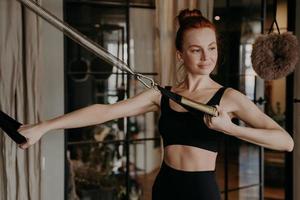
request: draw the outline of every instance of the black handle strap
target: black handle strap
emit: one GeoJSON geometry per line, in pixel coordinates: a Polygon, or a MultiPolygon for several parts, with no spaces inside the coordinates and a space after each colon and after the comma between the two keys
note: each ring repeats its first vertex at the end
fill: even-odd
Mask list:
{"type": "Polygon", "coordinates": [[[14,141],[18,144],[22,144],[27,142],[27,139],[17,131],[20,127],[22,124],[9,116],[5,113],[0,110],[0,128],[14,141]]]}
{"type": "Polygon", "coordinates": [[[201,117],[203,117],[204,112],[201,111],[186,105],[182,103],[181,102],[182,96],[173,92],[170,91],[170,87],[167,86],[166,88],[160,87],[158,84],[157,88],[160,90],[161,94],[171,99],[183,107],[193,115],[198,118],[201,117]]]}

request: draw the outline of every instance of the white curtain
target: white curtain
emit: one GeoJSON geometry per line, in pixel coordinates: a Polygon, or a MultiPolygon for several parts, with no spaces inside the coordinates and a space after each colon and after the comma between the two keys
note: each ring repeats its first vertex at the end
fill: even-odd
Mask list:
{"type": "MultiPolygon", "coordinates": [[[[29,11],[23,8],[17,0],[1,0],[0,3],[0,109],[23,123],[33,123],[38,121],[39,117],[40,98],[39,93],[40,56],[39,22],[37,17],[29,11]]],[[[0,175],[1,179],[0,184],[0,199],[7,200],[37,200],[41,199],[41,174],[40,143],[36,144],[28,150],[24,151],[19,149],[16,144],[0,130],[0,175]]]]}
{"type": "Polygon", "coordinates": [[[175,83],[176,78],[176,61],[175,57],[176,53],[175,42],[175,37],[177,29],[176,22],[176,17],[179,13],[179,11],[186,8],[193,9],[197,8],[201,10],[202,14],[212,21],[214,0],[156,0],[156,38],[155,42],[156,46],[155,57],[155,71],[159,72],[159,76],[157,81],[161,83],[161,85],[171,85],[175,83]]]}

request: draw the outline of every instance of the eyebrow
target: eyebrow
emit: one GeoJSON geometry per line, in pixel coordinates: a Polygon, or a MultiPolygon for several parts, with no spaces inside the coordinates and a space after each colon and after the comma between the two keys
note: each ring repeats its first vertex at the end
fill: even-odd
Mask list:
{"type": "MultiPolygon", "coordinates": [[[[189,45],[188,48],[195,47],[200,47],[202,46],[196,45],[189,45]]],[[[217,43],[214,41],[215,42],[211,42],[208,46],[215,44],[217,43]]]]}

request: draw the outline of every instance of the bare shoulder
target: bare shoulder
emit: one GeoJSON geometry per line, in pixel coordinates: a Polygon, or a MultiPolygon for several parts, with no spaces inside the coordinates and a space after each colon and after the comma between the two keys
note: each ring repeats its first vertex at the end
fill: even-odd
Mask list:
{"type": "Polygon", "coordinates": [[[227,103],[229,103],[228,101],[235,103],[242,103],[239,101],[250,101],[250,100],[246,95],[235,89],[231,88],[227,88],[224,93],[222,98],[222,102],[223,101],[227,103]]]}
{"type": "Polygon", "coordinates": [[[263,128],[280,128],[273,120],[262,111],[245,95],[239,91],[231,88],[228,88],[225,92],[222,98],[222,100],[220,106],[223,106],[224,110],[228,112],[232,118],[237,118],[243,121],[247,124],[252,127],[263,128]]]}
{"type": "Polygon", "coordinates": [[[147,89],[132,97],[109,105],[112,111],[109,113],[111,113],[113,117],[111,118],[117,118],[127,116],[133,116],[149,112],[151,112],[159,110],[159,103],[158,103],[160,96],[160,92],[155,90],[156,89],[147,89]]]}
{"type": "Polygon", "coordinates": [[[134,106],[145,107],[151,107],[150,111],[155,111],[159,110],[160,106],[160,99],[161,95],[160,91],[157,90],[153,88],[149,88],[151,89],[147,89],[128,99],[127,100],[130,104],[134,106]]]}
{"type": "Polygon", "coordinates": [[[140,100],[149,101],[155,105],[159,107],[160,103],[161,93],[157,90],[153,88],[145,90],[134,97],[132,98],[138,98],[140,100]]]}
{"type": "Polygon", "coordinates": [[[256,106],[246,95],[239,91],[235,89],[231,88],[227,88],[224,93],[220,103],[220,107],[221,105],[227,112],[232,113],[235,115],[238,111],[248,108],[250,109],[251,108],[256,107],[256,106]]]}

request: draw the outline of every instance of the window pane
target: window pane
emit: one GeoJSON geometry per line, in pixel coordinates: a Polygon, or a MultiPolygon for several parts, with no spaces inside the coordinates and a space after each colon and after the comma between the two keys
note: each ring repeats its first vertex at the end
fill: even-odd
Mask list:
{"type": "Polygon", "coordinates": [[[259,188],[258,186],[254,186],[254,187],[247,188],[238,190],[237,191],[229,192],[228,195],[228,199],[231,200],[258,200],[259,198],[259,188]]]}
{"type": "Polygon", "coordinates": [[[228,180],[229,178],[228,188],[229,190],[236,189],[240,187],[244,187],[255,184],[259,184],[259,147],[253,145],[248,143],[235,140],[233,140],[229,146],[229,152],[228,159],[229,157],[228,166],[228,180]]]}

